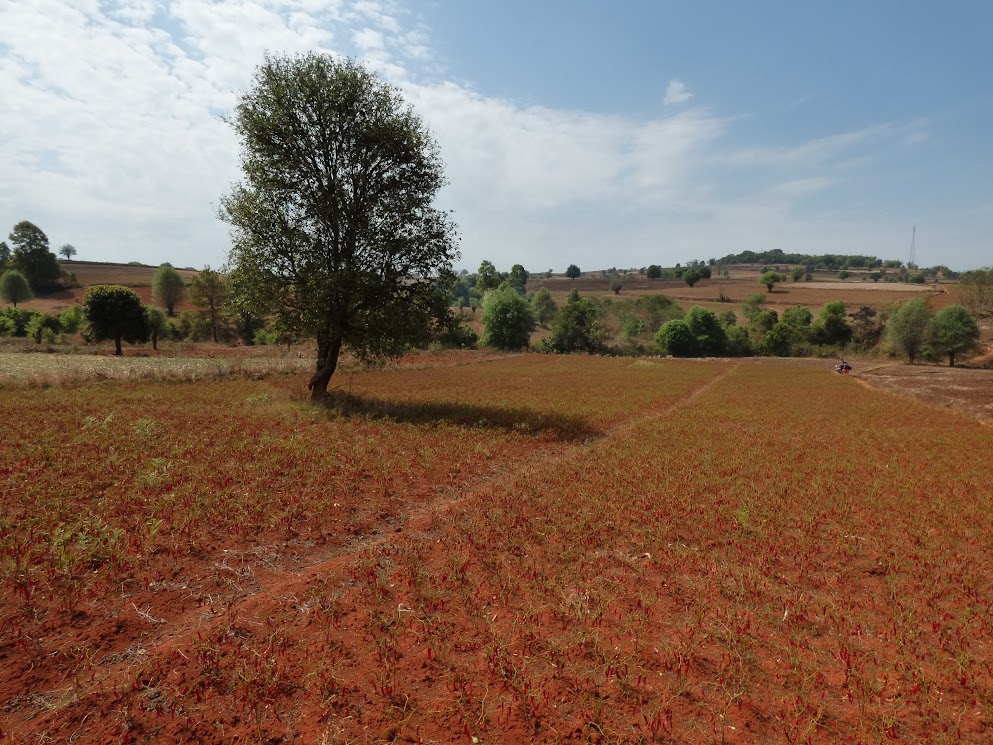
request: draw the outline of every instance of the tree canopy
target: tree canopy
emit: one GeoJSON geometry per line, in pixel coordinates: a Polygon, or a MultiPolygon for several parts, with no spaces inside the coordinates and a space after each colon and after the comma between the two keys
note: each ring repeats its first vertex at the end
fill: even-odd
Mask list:
{"type": "Polygon", "coordinates": [[[582,273],[581,269],[575,264],[570,264],[567,268],[565,274],[567,277],[573,280],[577,279],[582,273]]]}
{"type": "Polygon", "coordinates": [[[33,296],[29,283],[22,273],[15,270],[8,270],[0,274],[0,296],[12,304],[16,308],[18,303],[31,299],[33,296]]]}
{"type": "Polygon", "coordinates": [[[45,289],[56,285],[62,274],[56,255],[49,250],[49,238],[40,228],[28,221],[21,221],[15,225],[8,238],[12,246],[11,263],[14,268],[22,273],[34,291],[45,289]]]}
{"type": "Polygon", "coordinates": [[[886,338],[891,347],[907,354],[909,363],[913,362],[924,346],[927,327],[933,315],[925,299],[921,298],[915,298],[901,304],[889,320],[886,329],[886,338]]]}
{"type": "Polygon", "coordinates": [[[487,292],[484,298],[482,319],[484,330],[482,343],[501,349],[514,350],[528,347],[530,335],[536,325],[530,302],[507,283],[499,288],[487,292]]]}
{"type": "Polygon", "coordinates": [[[978,323],[961,304],[953,304],[941,309],[931,321],[927,331],[927,342],[930,349],[935,355],[948,355],[950,366],[954,366],[956,354],[970,351],[978,345],[980,334],[978,323]]]}
{"type": "Polygon", "coordinates": [[[115,343],[115,355],[122,355],[122,341],[133,343],[143,343],[149,339],[149,327],[144,307],[139,296],[127,287],[112,285],[98,285],[90,288],[85,295],[83,303],[83,315],[88,324],[87,332],[95,340],[113,339],[115,343]]]}
{"type": "Polygon", "coordinates": [[[438,278],[450,275],[457,254],[455,225],[432,203],[445,182],[439,150],[428,130],[396,90],[358,62],[312,53],[294,57],[268,56],[255,73],[252,89],[240,96],[231,124],[241,141],[243,181],[222,199],[220,214],[233,228],[232,268],[241,273],[247,301],[260,311],[275,314],[283,327],[317,339],[317,364],[309,383],[313,399],[324,398],[344,345],[361,358],[399,355],[415,342],[426,341],[437,324],[450,322],[448,303],[451,293],[438,278]]]}
{"type": "Polygon", "coordinates": [[[155,272],[152,284],[152,295],[161,305],[165,306],[168,316],[173,316],[176,305],[181,301],[186,290],[186,285],[179,273],[170,264],[162,264],[155,272]]]}

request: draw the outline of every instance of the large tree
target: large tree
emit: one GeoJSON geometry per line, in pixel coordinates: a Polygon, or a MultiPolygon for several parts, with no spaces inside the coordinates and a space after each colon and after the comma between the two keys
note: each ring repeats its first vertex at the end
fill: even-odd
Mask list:
{"type": "Polygon", "coordinates": [[[175,306],[181,301],[186,289],[186,285],[181,276],[170,264],[165,263],[158,268],[154,275],[152,285],[152,295],[161,305],[165,306],[169,317],[174,316],[175,306]]]}
{"type": "Polygon", "coordinates": [[[448,290],[438,278],[450,275],[456,257],[455,228],[448,215],[432,205],[445,180],[437,145],[419,117],[404,103],[398,91],[359,63],[313,53],[296,57],[267,57],[255,74],[253,87],[241,96],[231,123],[241,141],[244,180],[222,199],[221,216],[233,226],[232,266],[243,276],[247,299],[255,308],[276,314],[283,327],[317,338],[317,366],[309,382],[313,399],[323,399],[344,345],[361,358],[399,355],[411,344],[427,339],[437,322],[449,323],[448,290]]]}
{"type": "Polygon", "coordinates": [[[11,259],[12,266],[23,274],[35,291],[55,286],[62,274],[56,255],[50,251],[48,237],[40,228],[28,221],[21,221],[15,225],[9,236],[13,249],[11,259]]]}
{"type": "Polygon", "coordinates": [[[84,298],[82,311],[87,323],[87,333],[95,340],[113,339],[115,343],[115,355],[122,355],[122,340],[134,343],[142,343],[148,341],[150,333],[148,322],[140,297],[127,287],[112,285],[98,285],[90,288],[84,298]]]}
{"type": "Polygon", "coordinates": [[[927,327],[933,315],[925,299],[921,298],[915,298],[908,301],[903,302],[889,320],[885,333],[887,341],[892,348],[907,353],[909,363],[913,363],[916,357],[923,347],[926,337],[927,327]]]}
{"type": "Polygon", "coordinates": [[[932,352],[938,355],[948,355],[950,366],[954,366],[956,354],[970,351],[978,346],[980,331],[977,322],[962,305],[954,304],[941,309],[930,322],[927,331],[927,342],[932,352]]]}

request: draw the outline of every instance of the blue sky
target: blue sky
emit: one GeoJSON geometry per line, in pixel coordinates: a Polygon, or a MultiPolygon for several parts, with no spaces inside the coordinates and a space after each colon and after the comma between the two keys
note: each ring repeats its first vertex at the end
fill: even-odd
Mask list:
{"type": "Polygon", "coordinates": [[[519,262],[532,270],[670,264],[750,249],[873,254],[906,260],[915,224],[918,262],[962,269],[993,263],[993,4],[985,0],[786,2],[504,0],[33,0],[0,3],[0,164],[0,234],[25,218],[45,229],[54,246],[72,242],[82,259],[221,266],[227,256],[227,228],[213,216],[218,198],[238,177],[236,140],[219,118],[246,87],[263,53],[317,50],[359,57],[398,87],[430,126],[440,145],[450,182],[439,205],[453,211],[461,233],[462,266],[474,270],[485,257],[504,270],[519,262]]]}

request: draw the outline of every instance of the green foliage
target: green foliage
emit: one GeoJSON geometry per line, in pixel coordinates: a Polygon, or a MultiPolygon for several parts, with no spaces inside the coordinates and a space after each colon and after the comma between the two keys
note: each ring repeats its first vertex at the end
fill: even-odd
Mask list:
{"type": "Polygon", "coordinates": [[[578,302],[580,299],[580,295],[574,287],[567,295],[566,303],[570,304],[578,302]]]}
{"type": "Polygon", "coordinates": [[[852,343],[860,350],[866,350],[876,345],[881,338],[884,330],[884,324],[878,313],[870,307],[864,306],[857,311],[849,315],[852,334],[852,343]]]}
{"type": "Polygon", "coordinates": [[[80,328],[84,320],[81,307],[78,305],[74,305],[63,310],[59,317],[62,332],[66,334],[75,334],[80,328]]]}
{"type": "Polygon", "coordinates": [[[619,295],[620,292],[623,287],[623,283],[620,279],[615,277],[610,281],[609,285],[609,289],[615,293],[615,295],[619,295]]]}
{"type": "Polygon", "coordinates": [[[49,250],[49,240],[43,231],[31,222],[23,221],[16,224],[9,236],[13,249],[10,261],[13,268],[22,273],[34,291],[50,289],[56,287],[62,274],[56,255],[49,250]]]}
{"type": "Polygon", "coordinates": [[[783,312],[781,320],[786,323],[798,329],[805,329],[811,325],[813,318],[812,314],[807,308],[798,305],[788,308],[783,312]]]}
{"type": "Polygon", "coordinates": [[[728,355],[733,356],[746,356],[752,353],[748,328],[738,325],[733,325],[726,328],[726,350],[728,355]]]}
{"type": "Polygon", "coordinates": [[[804,336],[801,328],[780,319],[768,331],[762,338],[760,353],[775,356],[790,356],[794,354],[796,346],[803,342],[804,336]]]}
{"type": "Polygon", "coordinates": [[[40,314],[36,311],[11,307],[0,310],[0,319],[7,319],[12,324],[13,330],[4,335],[11,336],[22,337],[27,336],[27,329],[33,318],[40,314]]]}
{"type": "Polygon", "coordinates": [[[886,328],[885,337],[887,343],[893,350],[905,353],[908,357],[908,361],[912,363],[923,348],[926,339],[927,327],[933,315],[925,299],[921,298],[916,298],[911,300],[903,302],[890,318],[886,328]]]}
{"type": "Polygon", "coordinates": [[[839,272],[838,276],[839,280],[846,280],[850,275],[848,271],[843,270],[839,272]]]}
{"type": "Polygon", "coordinates": [[[63,256],[64,256],[67,261],[72,259],[72,257],[78,253],[77,249],[70,244],[67,243],[62,245],[59,249],[58,253],[63,256]]]}
{"type": "Polygon", "coordinates": [[[687,285],[692,288],[702,277],[701,272],[694,268],[691,268],[683,273],[682,278],[687,285]]]}
{"type": "Polygon", "coordinates": [[[317,340],[317,365],[308,385],[315,400],[324,397],[344,346],[361,359],[400,355],[412,345],[429,340],[437,326],[448,322],[450,293],[436,279],[450,273],[457,253],[454,226],[447,213],[432,207],[435,197],[444,184],[443,164],[433,137],[396,90],[358,62],[312,53],[293,57],[268,56],[256,72],[251,90],[241,95],[231,122],[241,142],[243,181],[222,199],[221,216],[233,226],[232,265],[245,275],[245,301],[259,318],[275,314],[285,329],[317,340]]]}
{"type": "Polygon", "coordinates": [[[871,272],[868,276],[874,283],[878,283],[882,276],[880,272],[871,272]]]}
{"type": "Polygon", "coordinates": [[[481,295],[490,290],[495,289],[500,285],[503,280],[502,276],[491,262],[487,260],[483,260],[476,275],[476,289],[481,295]]]}
{"type": "Polygon", "coordinates": [[[581,276],[582,272],[578,266],[574,264],[570,264],[567,268],[565,273],[566,277],[574,280],[581,276]]]}
{"type": "Polygon", "coordinates": [[[2,269],[10,257],[10,249],[8,245],[5,241],[0,241],[0,269],[2,269]]]}
{"type": "Polygon", "coordinates": [[[12,269],[3,272],[0,276],[0,297],[13,304],[15,308],[19,302],[23,302],[29,300],[33,297],[33,293],[27,279],[21,272],[12,269]]]}
{"type": "Polygon", "coordinates": [[[820,344],[829,345],[845,345],[851,340],[852,331],[848,323],[845,306],[842,300],[825,305],[811,328],[812,339],[820,344]]]}
{"type": "Polygon", "coordinates": [[[645,274],[649,279],[656,280],[662,277],[662,267],[659,265],[652,264],[654,265],[649,265],[645,271],[645,274]]]}
{"type": "Polygon", "coordinates": [[[526,288],[526,284],[530,275],[521,264],[516,264],[512,266],[510,273],[507,278],[509,284],[523,294],[526,288]]]}
{"type": "Polygon", "coordinates": [[[736,315],[733,311],[727,310],[718,315],[718,320],[721,325],[726,330],[731,327],[737,325],[737,319],[736,315]]]}
{"type": "Polygon", "coordinates": [[[0,315],[0,338],[5,338],[15,336],[16,332],[16,324],[12,319],[4,315],[0,315]]]}
{"type": "Polygon", "coordinates": [[[781,276],[778,272],[772,271],[765,271],[759,279],[759,283],[765,286],[767,290],[767,293],[771,293],[774,286],[782,280],[781,276]]]}
{"type": "Polygon", "coordinates": [[[152,294],[159,304],[165,307],[169,317],[174,316],[175,306],[181,301],[186,290],[186,285],[179,273],[170,264],[162,264],[155,272],[152,284],[152,294]]]}
{"type": "Polygon", "coordinates": [[[683,320],[685,324],[690,331],[694,338],[694,353],[707,356],[724,354],[726,345],[726,334],[716,315],[711,310],[697,306],[690,308],[683,320]]]}
{"type": "Polygon", "coordinates": [[[463,323],[453,323],[439,336],[439,340],[442,345],[449,348],[464,349],[470,349],[474,348],[479,340],[478,335],[469,327],[463,323]]]}
{"type": "MultiPolygon", "coordinates": [[[[201,309],[201,313],[211,331],[211,336],[215,344],[229,335],[228,320],[226,316],[226,305],[229,299],[228,287],[224,276],[207,266],[190,282],[189,288],[190,298],[194,305],[201,309]]],[[[252,307],[247,302],[245,307],[252,307]]]]}
{"type": "Polygon", "coordinates": [[[742,313],[749,321],[753,320],[755,316],[762,312],[762,305],[766,299],[763,295],[759,293],[748,295],[742,302],[742,313]]]}
{"type": "Polygon", "coordinates": [[[144,308],[138,295],[126,287],[110,285],[97,285],[89,289],[84,298],[82,313],[87,323],[87,334],[96,341],[111,339],[115,340],[115,354],[122,354],[121,342],[142,343],[148,341],[150,333],[144,308]]]}
{"type": "Polygon", "coordinates": [[[790,272],[790,277],[794,282],[798,282],[804,278],[806,271],[805,267],[801,266],[795,266],[790,272]]]}
{"type": "Polygon", "coordinates": [[[547,341],[547,347],[552,351],[562,353],[579,352],[596,353],[604,349],[606,333],[599,308],[589,299],[581,299],[576,302],[569,303],[560,308],[551,325],[551,333],[547,341]]]}
{"type": "Polygon", "coordinates": [[[62,330],[59,317],[49,314],[44,314],[40,313],[31,318],[26,330],[29,337],[33,338],[36,344],[47,343],[51,344],[57,342],[62,330]]]}
{"type": "Polygon", "coordinates": [[[645,295],[636,300],[633,309],[636,315],[641,318],[647,331],[653,334],[657,333],[666,321],[680,319],[685,315],[681,306],[673,299],[665,295],[645,295]]]}
{"type": "Polygon", "coordinates": [[[535,329],[535,319],[529,302],[512,288],[508,286],[489,291],[484,297],[482,306],[483,310],[482,321],[484,329],[481,343],[500,349],[513,350],[527,348],[531,332],[535,329]]]}
{"type": "Polygon", "coordinates": [[[160,309],[155,307],[147,306],[145,308],[146,322],[150,338],[153,346],[153,350],[157,350],[157,345],[159,338],[163,336],[166,330],[167,318],[166,314],[160,309]]]}
{"type": "Polygon", "coordinates": [[[636,337],[644,332],[645,328],[644,324],[640,318],[630,313],[626,313],[621,316],[619,332],[620,336],[626,341],[630,342],[636,337]]]}
{"type": "Polygon", "coordinates": [[[670,320],[663,324],[656,336],[656,343],[664,353],[679,357],[692,355],[695,350],[695,339],[690,329],[683,320],[670,320]]]}
{"type": "Polygon", "coordinates": [[[557,311],[557,307],[549,291],[545,288],[539,288],[530,299],[533,314],[538,324],[544,325],[551,321],[557,311]]]}
{"type": "Polygon", "coordinates": [[[954,304],[941,309],[930,322],[927,331],[927,345],[930,351],[939,356],[948,355],[950,366],[954,366],[956,354],[966,353],[978,347],[980,332],[977,322],[962,305],[954,304]]]}

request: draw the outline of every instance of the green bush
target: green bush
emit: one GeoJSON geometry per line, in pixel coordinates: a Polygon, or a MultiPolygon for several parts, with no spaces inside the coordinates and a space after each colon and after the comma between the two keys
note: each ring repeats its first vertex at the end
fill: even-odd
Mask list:
{"type": "Polygon", "coordinates": [[[596,353],[604,350],[606,333],[600,309],[589,299],[581,299],[576,302],[567,304],[559,310],[551,324],[551,334],[547,340],[549,350],[561,353],[579,352],[596,353]]]}
{"type": "Polygon", "coordinates": [[[483,311],[482,320],[484,328],[482,343],[500,349],[513,350],[527,348],[530,336],[536,325],[534,315],[528,301],[509,285],[487,292],[483,300],[483,311]]]}
{"type": "Polygon", "coordinates": [[[688,325],[683,320],[671,320],[663,324],[656,336],[656,343],[663,352],[675,356],[691,356],[695,350],[695,339],[688,325]]]}

